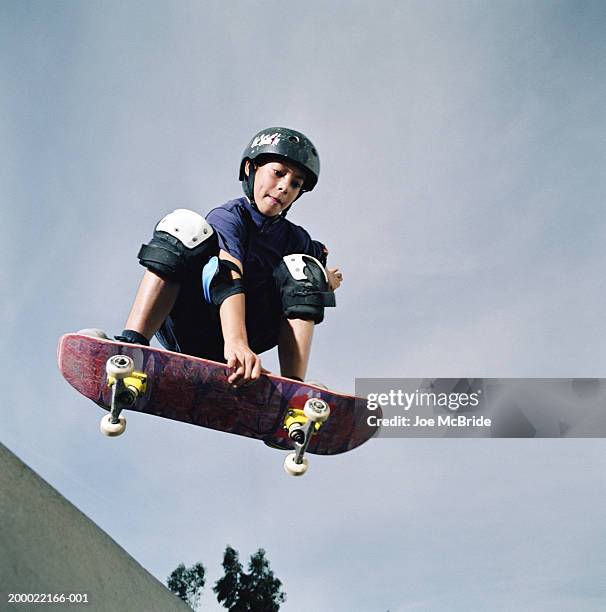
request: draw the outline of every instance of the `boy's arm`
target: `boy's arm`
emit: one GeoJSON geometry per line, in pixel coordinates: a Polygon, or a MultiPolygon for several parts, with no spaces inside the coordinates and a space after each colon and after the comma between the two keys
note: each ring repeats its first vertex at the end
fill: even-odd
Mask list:
{"type": "Polygon", "coordinates": [[[154,334],[158,331],[175,304],[181,285],[175,281],[165,279],[150,270],[146,270],[137,292],[133,305],[126,323],[125,329],[135,331],[142,335],[149,341],[154,334]]]}
{"type": "MultiPolygon", "coordinates": [[[[249,348],[245,320],[245,293],[240,293],[231,296],[224,300],[220,307],[219,312],[224,340],[224,356],[227,361],[227,366],[234,369],[233,373],[228,377],[228,383],[238,386],[260,378],[261,372],[261,359],[249,348]]],[[[230,261],[237,265],[239,269],[243,269],[242,262],[221,249],[219,257],[230,261]]],[[[242,276],[232,270],[232,278],[236,279],[242,276]]]]}

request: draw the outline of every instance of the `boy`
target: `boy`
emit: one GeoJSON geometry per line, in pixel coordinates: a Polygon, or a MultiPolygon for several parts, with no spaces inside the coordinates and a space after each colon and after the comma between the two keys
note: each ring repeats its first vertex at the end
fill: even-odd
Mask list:
{"type": "Polygon", "coordinates": [[[147,268],[120,340],[146,345],[155,333],[164,348],[228,363],[233,370],[227,381],[236,386],[258,379],[263,370],[257,354],[278,345],[281,375],[301,380],[305,379],[314,326],[323,320],[325,306],[335,306],[334,291],[343,280],[338,268],[324,270],[328,251],[324,245],[311,239],[308,232],[285,219],[287,211],[302,194],[313,189],[318,180],[319,160],[315,147],[302,133],[286,128],[268,128],[255,135],[242,154],[239,176],[246,196],[211,210],[206,219],[191,211],[178,209],[158,223],[151,241],[139,251],[139,262],[147,268]]]}

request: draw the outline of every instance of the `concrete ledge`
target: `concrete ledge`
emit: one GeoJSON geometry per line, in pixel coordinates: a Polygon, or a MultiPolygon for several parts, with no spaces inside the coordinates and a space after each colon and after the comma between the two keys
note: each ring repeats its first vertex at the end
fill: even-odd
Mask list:
{"type": "Polygon", "coordinates": [[[41,610],[76,609],[104,612],[136,611],[157,612],[184,612],[192,610],[175,596],[104,532],[57,491],[35,473],[0,443],[0,609],[41,610]],[[34,604],[18,603],[8,606],[8,593],[57,594],[82,593],[88,596],[88,604],[34,604]]]}

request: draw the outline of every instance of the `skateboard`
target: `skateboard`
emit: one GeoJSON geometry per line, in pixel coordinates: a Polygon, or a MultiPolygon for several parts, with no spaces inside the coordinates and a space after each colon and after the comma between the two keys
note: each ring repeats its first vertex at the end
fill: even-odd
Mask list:
{"type": "Polygon", "coordinates": [[[366,442],[377,433],[378,427],[367,424],[369,413],[364,399],[270,374],[262,375],[259,380],[246,386],[235,388],[226,381],[231,372],[225,364],[156,348],[118,342],[104,338],[97,329],[62,335],[58,347],[58,365],[63,376],[78,392],[109,412],[101,420],[101,432],[110,437],[122,434],[126,429],[125,409],[135,411],[260,440],[274,448],[293,451],[285,459],[284,468],[290,475],[301,476],[307,471],[309,463],[306,454],[333,455],[349,451],[366,442]]]}

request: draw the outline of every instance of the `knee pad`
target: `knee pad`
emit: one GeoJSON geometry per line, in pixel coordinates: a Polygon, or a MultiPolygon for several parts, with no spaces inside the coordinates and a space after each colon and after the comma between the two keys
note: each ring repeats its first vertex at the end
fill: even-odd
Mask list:
{"type": "Polygon", "coordinates": [[[326,273],[320,262],[312,256],[301,254],[285,255],[274,271],[274,277],[280,296],[284,315],[290,319],[297,319],[312,320],[316,323],[321,323],[324,317],[324,308],[336,306],[334,292],[328,290],[328,281],[326,273]]]}
{"type": "Polygon", "coordinates": [[[149,269],[168,279],[180,281],[190,272],[199,271],[211,256],[218,253],[218,239],[215,231],[202,216],[192,211],[184,209],[177,209],[162,219],[156,226],[152,240],[147,244],[142,245],[138,255],[140,263],[149,269]]]}
{"type": "Polygon", "coordinates": [[[241,278],[233,279],[231,273],[233,271],[241,275],[241,272],[237,265],[228,260],[220,259],[216,256],[213,256],[204,267],[202,273],[202,285],[204,297],[207,303],[220,306],[224,300],[233,295],[244,292],[243,282],[241,278]]]}

